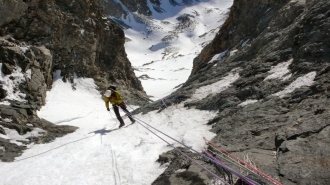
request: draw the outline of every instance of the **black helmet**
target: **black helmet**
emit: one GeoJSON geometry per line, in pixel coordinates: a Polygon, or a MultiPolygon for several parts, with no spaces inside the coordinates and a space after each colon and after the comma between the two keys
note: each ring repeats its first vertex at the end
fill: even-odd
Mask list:
{"type": "Polygon", "coordinates": [[[111,85],[107,88],[110,89],[116,90],[116,85],[111,85]]]}

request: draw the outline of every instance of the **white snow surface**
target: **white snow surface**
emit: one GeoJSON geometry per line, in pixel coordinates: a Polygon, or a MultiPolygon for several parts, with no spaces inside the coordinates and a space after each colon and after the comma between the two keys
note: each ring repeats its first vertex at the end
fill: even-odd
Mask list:
{"type": "Polygon", "coordinates": [[[220,60],[227,54],[228,50],[226,50],[222,52],[213,56],[212,59],[207,63],[211,63],[215,60],[220,60]]]}
{"type": "Polygon", "coordinates": [[[305,86],[310,86],[314,83],[315,75],[316,77],[316,72],[311,72],[301,77],[299,77],[283,90],[278,92],[272,95],[276,96],[283,97],[284,97],[292,92],[296,89],[305,86]]]}
{"type": "MultiPolygon", "coordinates": [[[[3,73],[2,72],[2,63],[0,63],[0,82],[3,86],[3,89],[6,91],[7,95],[4,100],[15,100],[23,102],[25,102],[24,98],[25,98],[26,95],[20,92],[18,87],[20,83],[25,82],[25,78],[23,73],[22,72],[21,68],[17,67],[10,75],[6,75],[3,73]]],[[[4,101],[2,102],[0,102],[0,104],[4,104],[8,105],[8,102],[4,101]]]]}
{"type": "MultiPolygon", "coordinates": [[[[160,154],[172,149],[164,142],[143,127],[139,123],[117,130],[111,130],[118,127],[119,123],[112,109],[109,113],[92,79],[84,78],[75,78],[76,90],[72,90],[71,84],[62,82],[59,71],[53,75],[55,76],[52,90],[47,93],[46,104],[38,113],[40,117],[61,125],[70,125],[80,127],[74,133],[61,137],[50,143],[44,144],[30,145],[17,160],[25,159],[20,161],[9,163],[0,162],[0,173],[2,177],[0,183],[8,185],[25,184],[41,185],[46,184],[102,184],[149,185],[164,171],[165,167],[156,162],[160,154]],[[24,159],[34,155],[35,157],[24,159]]],[[[217,112],[204,111],[184,108],[182,103],[176,106],[170,106],[161,113],[154,111],[144,115],[135,115],[138,118],[199,151],[205,147],[203,137],[210,139],[216,135],[208,130],[212,128],[205,124],[215,116],[217,112]]],[[[179,146],[172,140],[158,134],[172,144],[179,146]]],[[[130,124],[129,119],[124,116],[125,123],[130,124]]],[[[19,137],[14,133],[6,137],[19,137]]],[[[130,105],[129,110],[135,107],[130,105]]]]}
{"type": "Polygon", "coordinates": [[[195,99],[200,100],[208,96],[213,96],[225,90],[234,82],[240,77],[239,74],[239,68],[235,69],[233,69],[230,73],[219,81],[212,84],[203,86],[195,90],[195,92],[192,96],[192,99],[195,99]]]}
{"type": "MultiPolygon", "coordinates": [[[[149,2],[149,7],[152,11],[152,18],[143,17],[145,24],[136,22],[131,12],[123,22],[133,28],[125,30],[125,36],[131,40],[124,44],[129,60],[130,60],[134,68],[137,77],[147,74],[151,79],[140,79],[145,90],[152,100],[157,100],[169,94],[175,90],[175,87],[185,82],[188,78],[191,72],[193,65],[193,60],[200,52],[205,44],[210,42],[214,37],[228,16],[229,9],[234,1],[231,0],[207,0],[209,1],[194,2],[189,6],[173,6],[167,1],[161,1],[161,6],[166,12],[160,14],[152,8],[153,5],[149,2]],[[195,24],[187,29],[179,30],[174,30],[179,22],[176,18],[185,14],[189,14],[191,19],[195,24]],[[166,41],[161,40],[166,36],[170,35],[174,33],[173,39],[166,41]]],[[[124,5],[118,1],[125,9],[124,5]]]]}
{"type": "Polygon", "coordinates": [[[243,107],[250,104],[253,104],[259,101],[257,100],[251,100],[249,99],[239,104],[238,106],[242,106],[243,107]]]}
{"type": "Polygon", "coordinates": [[[290,60],[286,62],[280,63],[277,65],[272,67],[272,69],[267,73],[271,73],[272,74],[268,76],[263,80],[278,79],[282,79],[280,80],[284,81],[290,78],[293,75],[290,72],[289,68],[288,68],[291,63],[292,63],[293,59],[290,59],[290,60]]]}

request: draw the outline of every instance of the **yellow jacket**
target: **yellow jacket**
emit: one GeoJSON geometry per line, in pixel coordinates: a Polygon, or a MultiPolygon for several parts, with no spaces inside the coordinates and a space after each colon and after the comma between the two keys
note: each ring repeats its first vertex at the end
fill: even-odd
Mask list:
{"type": "Polygon", "coordinates": [[[108,89],[112,92],[110,97],[104,96],[104,100],[107,108],[109,108],[109,101],[112,105],[115,104],[121,104],[123,101],[123,99],[119,92],[115,90],[111,89],[108,89]]]}

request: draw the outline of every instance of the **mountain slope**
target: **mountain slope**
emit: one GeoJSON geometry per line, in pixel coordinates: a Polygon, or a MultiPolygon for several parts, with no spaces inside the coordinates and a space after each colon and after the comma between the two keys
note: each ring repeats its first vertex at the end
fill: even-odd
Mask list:
{"type": "MultiPolygon", "coordinates": [[[[93,78],[101,92],[111,83],[117,84],[125,97],[135,104],[143,104],[147,102],[147,98],[140,81],[136,78],[131,65],[126,55],[124,48],[125,37],[123,31],[112,21],[103,14],[103,8],[97,0],[86,1],[82,0],[68,1],[64,0],[50,1],[43,0],[31,1],[15,1],[5,0],[0,2],[1,18],[0,31],[0,112],[0,123],[1,133],[6,135],[5,129],[15,129],[21,136],[37,128],[42,128],[46,134],[37,138],[40,142],[48,142],[59,136],[72,132],[77,128],[73,127],[55,126],[47,121],[38,118],[36,113],[45,103],[46,91],[52,88],[53,72],[61,70],[63,81],[69,82],[74,91],[76,87],[75,77],[86,77],[93,78]]],[[[1,156],[9,155],[1,159],[7,161],[13,160],[12,152],[6,150],[1,156]]],[[[8,145],[12,149],[18,145],[10,144],[10,137],[0,141],[2,145],[8,145]]],[[[21,152],[16,152],[19,156],[21,152]]],[[[29,142],[33,142],[32,138],[29,142]]]]}
{"type": "Polygon", "coordinates": [[[136,4],[132,1],[103,1],[106,11],[111,18],[124,28],[126,39],[125,48],[129,59],[134,67],[135,72],[141,81],[147,93],[153,100],[157,100],[171,93],[187,80],[190,74],[192,66],[192,60],[198,55],[202,48],[210,42],[215,36],[220,27],[227,18],[232,1],[226,1],[222,0],[218,1],[213,0],[209,1],[166,1],[168,0],[154,4],[150,1],[137,1],[136,4]],[[150,10],[144,13],[135,9],[141,7],[146,7],[150,10]],[[137,7],[133,8],[134,4],[137,7]],[[122,9],[118,8],[119,5],[122,9]]]}
{"type": "MultiPolygon", "coordinates": [[[[187,82],[179,90],[164,98],[175,103],[184,102],[186,107],[196,108],[204,110],[219,110],[218,116],[208,123],[213,126],[213,131],[218,134],[212,141],[222,146],[229,151],[242,158],[247,154],[258,168],[285,184],[329,184],[329,178],[329,125],[327,121],[330,115],[328,103],[329,99],[329,15],[329,2],[324,0],[320,1],[298,1],[256,1],[249,3],[242,1],[234,1],[229,17],[226,21],[213,41],[203,49],[200,55],[194,59],[194,68],[187,82]],[[197,95],[207,91],[209,95],[197,95]]],[[[168,172],[159,177],[163,180],[168,179],[179,179],[180,174],[168,172]]],[[[161,101],[158,101],[141,109],[142,113],[157,109],[161,101]]],[[[175,171],[181,168],[179,162],[172,164],[168,171],[175,171]]],[[[192,175],[197,178],[205,174],[198,173],[192,175]]]]}

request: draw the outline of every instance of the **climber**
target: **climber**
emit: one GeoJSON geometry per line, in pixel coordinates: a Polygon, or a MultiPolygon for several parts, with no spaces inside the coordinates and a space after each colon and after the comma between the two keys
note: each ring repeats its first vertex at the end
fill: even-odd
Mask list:
{"type": "MultiPolygon", "coordinates": [[[[106,105],[107,111],[110,111],[109,106],[109,101],[112,105],[116,116],[120,123],[119,128],[120,128],[126,124],[124,122],[120,115],[118,106],[122,108],[127,114],[130,114],[128,110],[127,111],[126,106],[121,95],[120,94],[116,89],[116,86],[114,85],[110,85],[112,86],[109,86],[104,95],[104,100],[106,105]]],[[[128,116],[132,123],[133,125],[135,122],[135,120],[130,116],[128,116]]]]}

